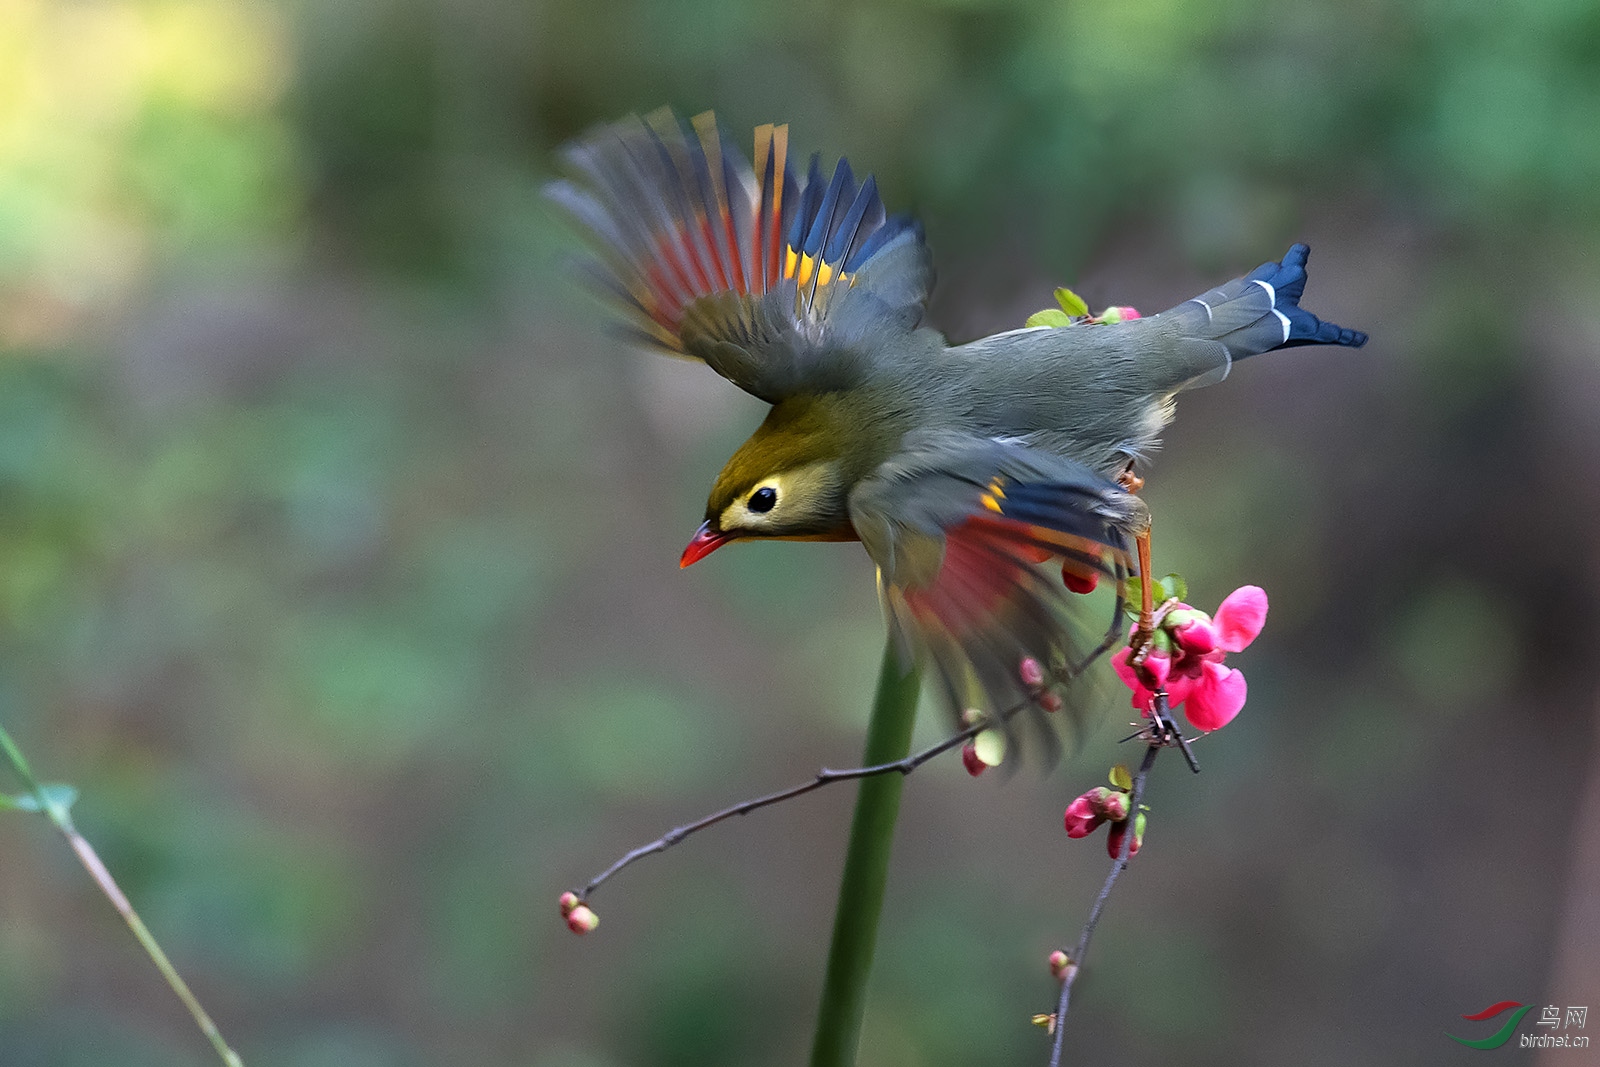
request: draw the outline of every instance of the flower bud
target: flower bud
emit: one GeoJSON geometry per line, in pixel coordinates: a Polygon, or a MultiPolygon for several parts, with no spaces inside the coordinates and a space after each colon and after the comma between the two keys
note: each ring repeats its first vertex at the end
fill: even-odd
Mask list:
{"type": "Polygon", "coordinates": [[[1131,824],[1133,836],[1128,853],[1129,859],[1140,851],[1144,834],[1146,817],[1142,812],[1131,820],[1114,823],[1109,830],[1107,847],[1109,856],[1113,859],[1120,859],[1124,838],[1131,824]]]}
{"type": "Polygon", "coordinates": [[[1064,980],[1072,966],[1070,958],[1063,950],[1057,950],[1049,954],[1048,961],[1051,973],[1057,980],[1064,980]]]}
{"type": "Polygon", "coordinates": [[[1135,308],[1128,306],[1114,306],[1106,309],[1099,315],[1097,321],[1103,324],[1112,324],[1139,319],[1141,315],[1135,308]]]}
{"type": "Polygon", "coordinates": [[[1178,604],[1163,617],[1162,626],[1169,628],[1176,628],[1184,625],[1198,618],[1204,617],[1204,613],[1197,610],[1186,604],[1178,604]]]}
{"type": "Polygon", "coordinates": [[[978,757],[988,766],[998,766],[1004,761],[1007,744],[1005,734],[995,729],[984,729],[971,740],[978,757]]]}
{"type": "Polygon", "coordinates": [[[1084,572],[1077,570],[1073,563],[1069,562],[1063,565],[1062,576],[1065,587],[1070,591],[1081,594],[1087,594],[1093,591],[1097,587],[1099,576],[1098,572],[1091,570],[1084,572]]]}
{"type": "Polygon", "coordinates": [[[577,894],[571,891],[568,891],[561,894],[559,901],[562,917],[568,916],[581,902],[577,894]]]}
{"type": "Polygon", "coordinates": [[[1035,700],[1039,707],[1047,713],[1055,713],[1061,711],[1064,705],[1063,701],[1059,694],[1051,690],[1045,690],[1036,695],[1035,700]]]}
{"type": "Polygon", "coordinates": [[[1121,822],[1128,817],[1128,794],[1121,791],[1099,786],[1096,810],[1105,818],[1113,822],[1121,822]]]}
{"type": "Polygon", "coordinates": [[[963,765],[970,776],[977,777],[985,771],[988,766],[978,754],[976,746],[971,740],[961,747],[961,757],[963,765]]]}
{"type": "Polygon", "coordinates": [[[1030,688],[1037,688],[1043,684],[1044,676],[1043,668],[1037,659],[1030,657],[1024,657],[1020,662],[1019,675],[1024,685],[1030,688]]]}
{"type": "Polygon", "coordinates": [[[1064,825],[1068,836],[1075,839],[1085,837],[1094,831],[1106,818],[1096,808],[1095,791],[1091,791],[1076,798],[1066,807],[1064,814],[1064,825]]]}
{"type": "Polygon", "coordinates": [[[594,930],[599,922],[598,917],[587,905],[577,904],[566,914],[566,922],[569,928],[573,933],[581,936],[594,930]]]}

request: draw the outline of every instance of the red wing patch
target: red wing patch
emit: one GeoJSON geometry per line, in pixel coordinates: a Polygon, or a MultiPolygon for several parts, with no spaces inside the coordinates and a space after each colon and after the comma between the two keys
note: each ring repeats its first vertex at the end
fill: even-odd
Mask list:
{"type": "Polygon", "coordinates": [[[1091,540],[993,514],[976,514],[946,531],[943,560],[935,580],[926,587],[904,589],[905,602],[920,619],[934,621],[956,638],[996,622],[1012,599],[1029,592],[1041,578],[1033,566],[1060,556],[1064,569],[1075,575],[1112,573],[1112,550],[1091,540]]]}
{"type": "MultiPolygon", "coordinates": [[[[1105,644],[1111,631],[1085,628],[1076,594],[1088,591],[1102,574],[1117,581],[1126,573],[1127,555],[1115,530],[1105,529],[1106,542],[999,513],[985,498],[984,508],[946,529],[940,567],[930,580],[893,587],[890,602],[897,618],[917,632],[955,710],[976,707],[1000,713],[1039,698],[1021,676],[1024,659],[1036,660],[1048,678],[1063,682],[1078,676],[1105,644]]],[[[1051,509],[1050,522],[1089,530],[1099,519],[1061,487],[1007,487],[1012,499],[998,498],[1007,506],[1016,498],[1043,517],[1042,507],[1051,509]]],[[[1055,745],[1053,730],[1040,729],[1047,745],[1055,745]]]]}

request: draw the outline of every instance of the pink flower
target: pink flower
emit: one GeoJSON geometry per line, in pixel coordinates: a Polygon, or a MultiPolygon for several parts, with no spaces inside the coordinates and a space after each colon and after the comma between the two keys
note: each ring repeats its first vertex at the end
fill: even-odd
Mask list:
{"type": "Polygon", "coordinates": [[[1119,677],[1133,691],[1132,706],[1149,716],[1155,690],[1164,684],[1168,694],[1170,707],[1175,708],[1185,702],[1193,688],[1193,680],[1188,674],[1173,674],[1170,654],[1153,649],[1141,667],[1136,669],[1130,664],[1132,649],[1125,646],[1112,657],[1112,665],[1119,677]]]}
{"type": "Polygon", "coordinates": [[[1224,726],[1238,714],[1247,699],[1247,682],[1240,671],[1223,666],[1226,653],[1244,650],[1262,630],[1269,605],[1264,591],[1255,585],[1236,589],[1224,600],[1213,617],[1182,603],[1163,619],[1144,662],[1137,667],[1131,664],[1132,649],[1125,647],[1112,658],[1113,669],[1132,692],[1132,706],[1149,715],[1155,690],[1165,686],[1171,708],[1183,707],[1187,718],[1197,729],[1208,732],[1224,726]]]}

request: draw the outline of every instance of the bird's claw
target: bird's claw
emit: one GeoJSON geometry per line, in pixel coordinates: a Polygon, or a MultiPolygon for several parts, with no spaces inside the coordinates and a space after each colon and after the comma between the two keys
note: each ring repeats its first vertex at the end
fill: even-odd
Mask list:
{"type": "Polygon", "coordinates": [[[1179,748],[1192,772],[1199,773],[1199,768],[1189,745],[1189,739],[1185,737],[1171,715],[1168,703],[1168,695],[1164,689],[1158,689],[1153,696],[1150,719],[1144,731],[1150,745],[1163,747],[1174,746],[1179,748]]]}
{"type": "Polygon", "coordinates": [[[1130,664],[1135,667],[1142,665],[1150,653],[1152,646],[1151,642],[1155,632],[1169,613],[1180,606],[1181,602],[1175,598],[1170,598],[1153,610],[1147,623],[1142,619],[1130,638],[1129,645],[1131,651],[1130,664]]]}

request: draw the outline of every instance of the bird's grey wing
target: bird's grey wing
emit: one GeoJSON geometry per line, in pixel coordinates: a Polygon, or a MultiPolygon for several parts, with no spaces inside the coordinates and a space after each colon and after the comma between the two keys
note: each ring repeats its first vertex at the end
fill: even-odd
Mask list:
{"type": "Polygon", "coordinates": [[[600,260],[593,279],[624,308],[636,336],[671,353],[699,359],[745,390],[771,403],[797,392],[847,388],[861,377],[857,362],[873,331],[911,331],[920,320],[932,280],[931,261],[918,223],[905,216],[888,217],[871,176],[858,186],[846,159],[826,179],[814,155],[804,182],[797,182],[789,161],[787,126],[756,127],[754,168],[721,135],[709,111],[686,125],[667,109],[600,127],[563,151],[571,178],[550,184],[545,192],[579,224],[600,260]]]}
{"type": "MultiPolygon", "coordinates": [[[[1141,521],[1143,506],[1137,499],[1077,462],[1012,442],[983,438],[927,435],[881,467],[852,491],[849,504],[853,526],[880,570],[880,585],[890,625],[904,652],[920,646],[934,667],[954,711],[977,707],[997,714],[1029,702],[1031,693],[1020,672],[1023,659],[1035,659],[1049,677],[1063,681],[1077,677],[1109,639],[1103,624],[1086,632],[1075,597],[1063,584],[1063,569],[1078,579],[1104,574],[1120,581],[1127,571],[1128,531],[1141,521]]],[[[1054,746],[1056,734],[1043,730],[1054,746]]]]}

